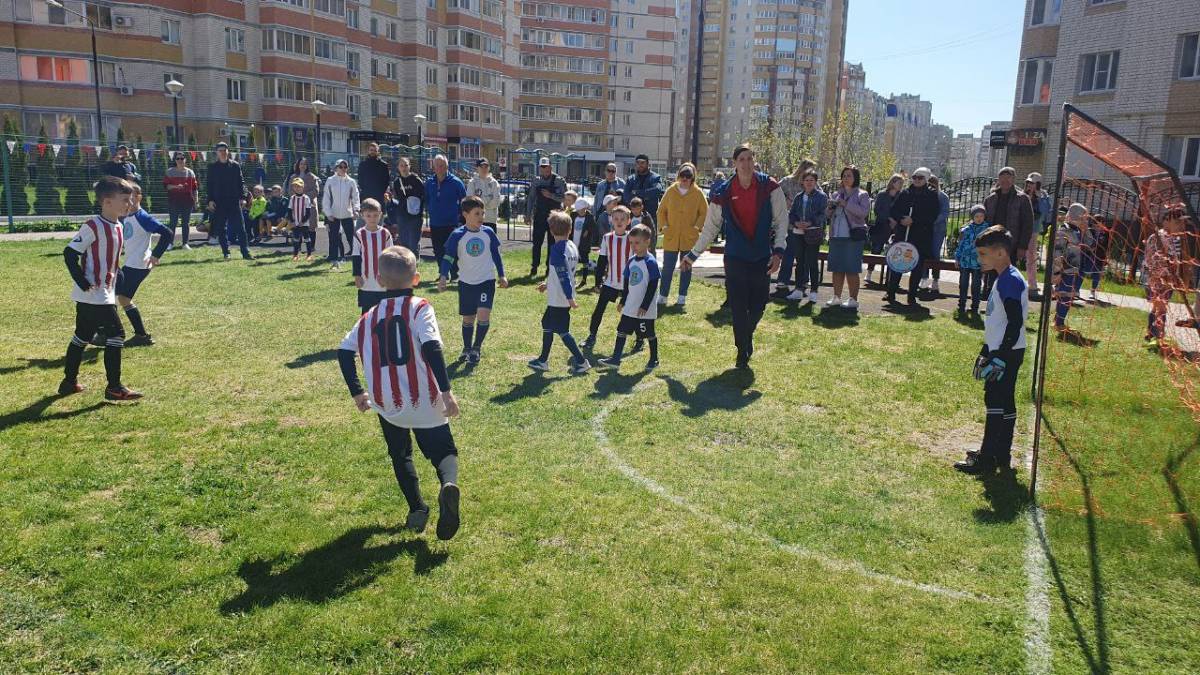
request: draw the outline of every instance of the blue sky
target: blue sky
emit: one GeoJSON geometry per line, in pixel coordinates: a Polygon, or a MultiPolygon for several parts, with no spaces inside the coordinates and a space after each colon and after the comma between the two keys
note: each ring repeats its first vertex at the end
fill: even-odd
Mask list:
{"type": "Polygon", "coordinates": [[[891,0],[850,0],[846,61],[864,64],[867,87],[886,97],[894,93],[918,94],[925,100],[932,101],[933,121],[951,126],[955,133],[979,134],[983,125],[993,120],[1010,120],[1011,116],[1023,17],[1024,3],[1011,0],[928,0],[922,3],[891,0]]]}

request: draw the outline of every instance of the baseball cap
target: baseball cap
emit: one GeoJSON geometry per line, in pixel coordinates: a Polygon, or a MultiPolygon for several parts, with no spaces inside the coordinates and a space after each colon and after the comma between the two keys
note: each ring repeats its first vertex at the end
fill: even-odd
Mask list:
{"type": "Polygon", "coordinates": [[[615,201],[620,201],[622,197],[615,195],[611,194],[607,194],[604,198],[602,204],[605,208],[611,203],[615,201]]]}
{"type": "Polygon", "coordinates": [[[1026,177],[1026,182],[1041,183],[1043,179],[1042,174],[1037,172],[1032,172],[1026,177]]]}
{"type": "Polygon", "coordinates": [[[546,166],[551,166],[551,162],[549,158],[544,157],[539,160],[538,165],[539,167],[546,166]]]}
{"type": "Polygon", "coordinates": [[[590,210],[592,206],[591,200],[585,197],[576,200],[573,206],[576,212],[590,210]]]}
{"type": "Polygon", "coordinates": [[[921,167],[913,172],[912,177],[919,177],[928,178],[932,175],[931,170],[926,167],[921,167]]]}
{"type": "Polygon", "coordinates": [[[998,175],[1002,175],[1006,173],[1010,175],[1015,176],[1015,169],[1010,166],[1004,166],[998,173],[998,175]]]}
{"type": "Polygon", "coordinates": [[[975,204],[970,209],[969,214],[972,218],[976,213],[986,213],[986,210],[983,204],[975,204]]]}
{"type": "Polygon", "coordinates": [[[228,145],[226,142],[222,141],[223,142],[219,142],[214,146],[214,150],[219,150],[223,148],[228,150],[228,145]]]}
{"type": "Polygon", "coordinates": [[[490,166],[490,165],[489,161],[485,158],[479,158],[476,162],[476,166],[490,166]]]}

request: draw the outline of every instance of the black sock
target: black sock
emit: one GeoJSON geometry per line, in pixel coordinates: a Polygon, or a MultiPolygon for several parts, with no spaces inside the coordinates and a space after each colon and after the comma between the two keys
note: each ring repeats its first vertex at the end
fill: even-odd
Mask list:
{"type": "Polygon", "coordinates": [[[616,340],[613,353],[610,359],[614,361],[620,361],[626,344],[627,336],[619,333],[616,340]]]}
{"type": "Polygon", "coordinates": [[[658,354],[658,346],[656,338],[649,338],[648,340],[650,348],[650,360],[657,361],[659,357],[658,354]]]}
{"type": "Polygon", "coordinates": [[[114,346],[111,341],[116,338],[109,338],[110,342],[106,346],[104,354],[104,363],[109,389],[119,389],[121,386],[121,356],[122,348],[119,346],[114,346]]]}
{"type": "Polygon", "coordinates": [[[569,332],[563,334],[560,336],[564,344],[568,349],[574,358],[576,363],[582,363],[585,359],[573,336],[569,332]]]}
{"type": "Polygon", "coordinates": [[[136,305],[131,304],[124,307],[124,310],[134,330],[135,335],[146,335],[146,330],[140,312],[136,305]]]}
{"type": "Polygon", "coordinates": [[[489,322],[478,322],[473,347],[475,350],[479,350],[484,341],[490,327],[489,322]]]}
{"type": "Polygon", "coordinates": [[[436,472],[442,485],[449,483],[458,483],[458,466],[456,454],[447,454],[439,463],[435,465],[436,472]]]}
{"type": "Polygon", "coordinates": [[[552,332],[543,330],[542,350],[538,360],[545,362],[548,360],[553,341],[554,335],[552,332]]]}
{"type": "Polygon", "coordinates": [[[405,498],[410,511],[429,510],[420,495],[419,482],[413,461],[410,455],[399,461],[393,456],[393,469],[401,491],[405,498]]]}
{"type": "Polygon", "coordinates": [[[463,323],[462,328],[462,333],[464,350],[468,350],[472,348],[474,336],[474,324],[468,325],[463,323]]]}
{"type": "Polygon", "coordinates": [[[77,336],[74,336],[68,346],[65,358],[64,379],[70,382],[75,382],[77,379],[85,348],[86,341],[82,340],[77,336]]]}

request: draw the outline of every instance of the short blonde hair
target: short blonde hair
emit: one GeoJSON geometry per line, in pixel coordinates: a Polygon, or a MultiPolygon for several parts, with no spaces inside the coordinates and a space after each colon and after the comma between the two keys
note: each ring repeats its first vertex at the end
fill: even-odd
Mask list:
{"type": "Polygon", "coordinates": [[[292,180],[289,185],[292,187],[299,185],[301,188],[305,187],[305,181],[301,178],[297,177],[292,180]]]}
{"type": "Polygon", "coordinates": [[[630,208],[622,204],[614,208],[612,212],[614,214],[623,214],[627,219],[631,217],[631,212],[630,208]]]}
{"type": "Polygon", "coordinates": [[[380,282],[389,290],[411,288],[417,272],[417,259],[413,252],[407,248],[398,245],[394,245],[385,249],[380,253],[378,261],[380,282]]]}
{"type": "Polygon", "coordinates": [[[568,235],[572,226],[572,221],[569,215],[563,210],[553,210],[548,217],[548,225],[552,234],[557,237],[564,237],[568,235]]]}
{"type": "Polygon", "coordinates": [[[367,198],[361,202],[360,207],[361,211],[380,212],[382,211],[381,203],[373,198],[367,198]]]}
{"type": "Polygon", "coordinates": [[[632,228],[629,234],[631,238],[643,239],[649,242],[653,237],[653,233],[651,229],[644,224],[638,224],[632,228]]]}
{"type": "Polygon", "coordinates": [[[568,190],[564,193],[564,197],[568,197],[578,198],[578,194],[576,191],[572,190],[568,190]]]}

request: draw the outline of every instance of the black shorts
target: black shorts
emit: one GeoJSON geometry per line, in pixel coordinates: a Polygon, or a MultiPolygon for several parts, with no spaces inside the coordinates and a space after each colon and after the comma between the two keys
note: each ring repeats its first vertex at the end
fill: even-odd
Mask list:
{"type": "Polygon", "coordinates": [[[85,344],[91,341],[95,334],[100,333],[109,339],[124,340],[125,334],[123,325],[118,314],[116,305],[100,305],[80,302],[76,302],[76,318],[75,335],[78,340],[85,344]]]}
{"type": "Polygon", "coordinates": [[[492,309],[496,285],[495,279],[478,284],[466,284],[459,281],[458,292],[459,316],[473,316],[481,309],[492,309]]]}
{"type": "Polygon", "coordinates": [[[610,303],[618,301],[622,291],[607,285],[601,285],[599,294],[598,303],[610,303]]]}
{"type": "Polygon", "coordinates": [[[618,334],[630,335],[634,335],[639,339],[652,339],[656,337],[655,328],[655,320],[628,316],[623,314],[617,328],[618,334]]]}
{"type": "Polygon", "coordinates": [[[381,301],[386,298],[386,291],[371,291],[359,289],[357,293],[357,301],[360,308],[364,313],[373,308],[381,301]]]}
{"type": "Polygon", "coordinates": [[[541,324],[544,331],[548,331],[560,335],[568,333],[570,329],[570,308],[566,307],[547,307],[543,315],[541,324]]]}
{"type": "Polygon", "coordinates": [[[151,269],[143,269],[124,266],[119,270],[115,289],[117,295],[132,299],[143,281],[145,280],[151,271],[151,269]]]}

